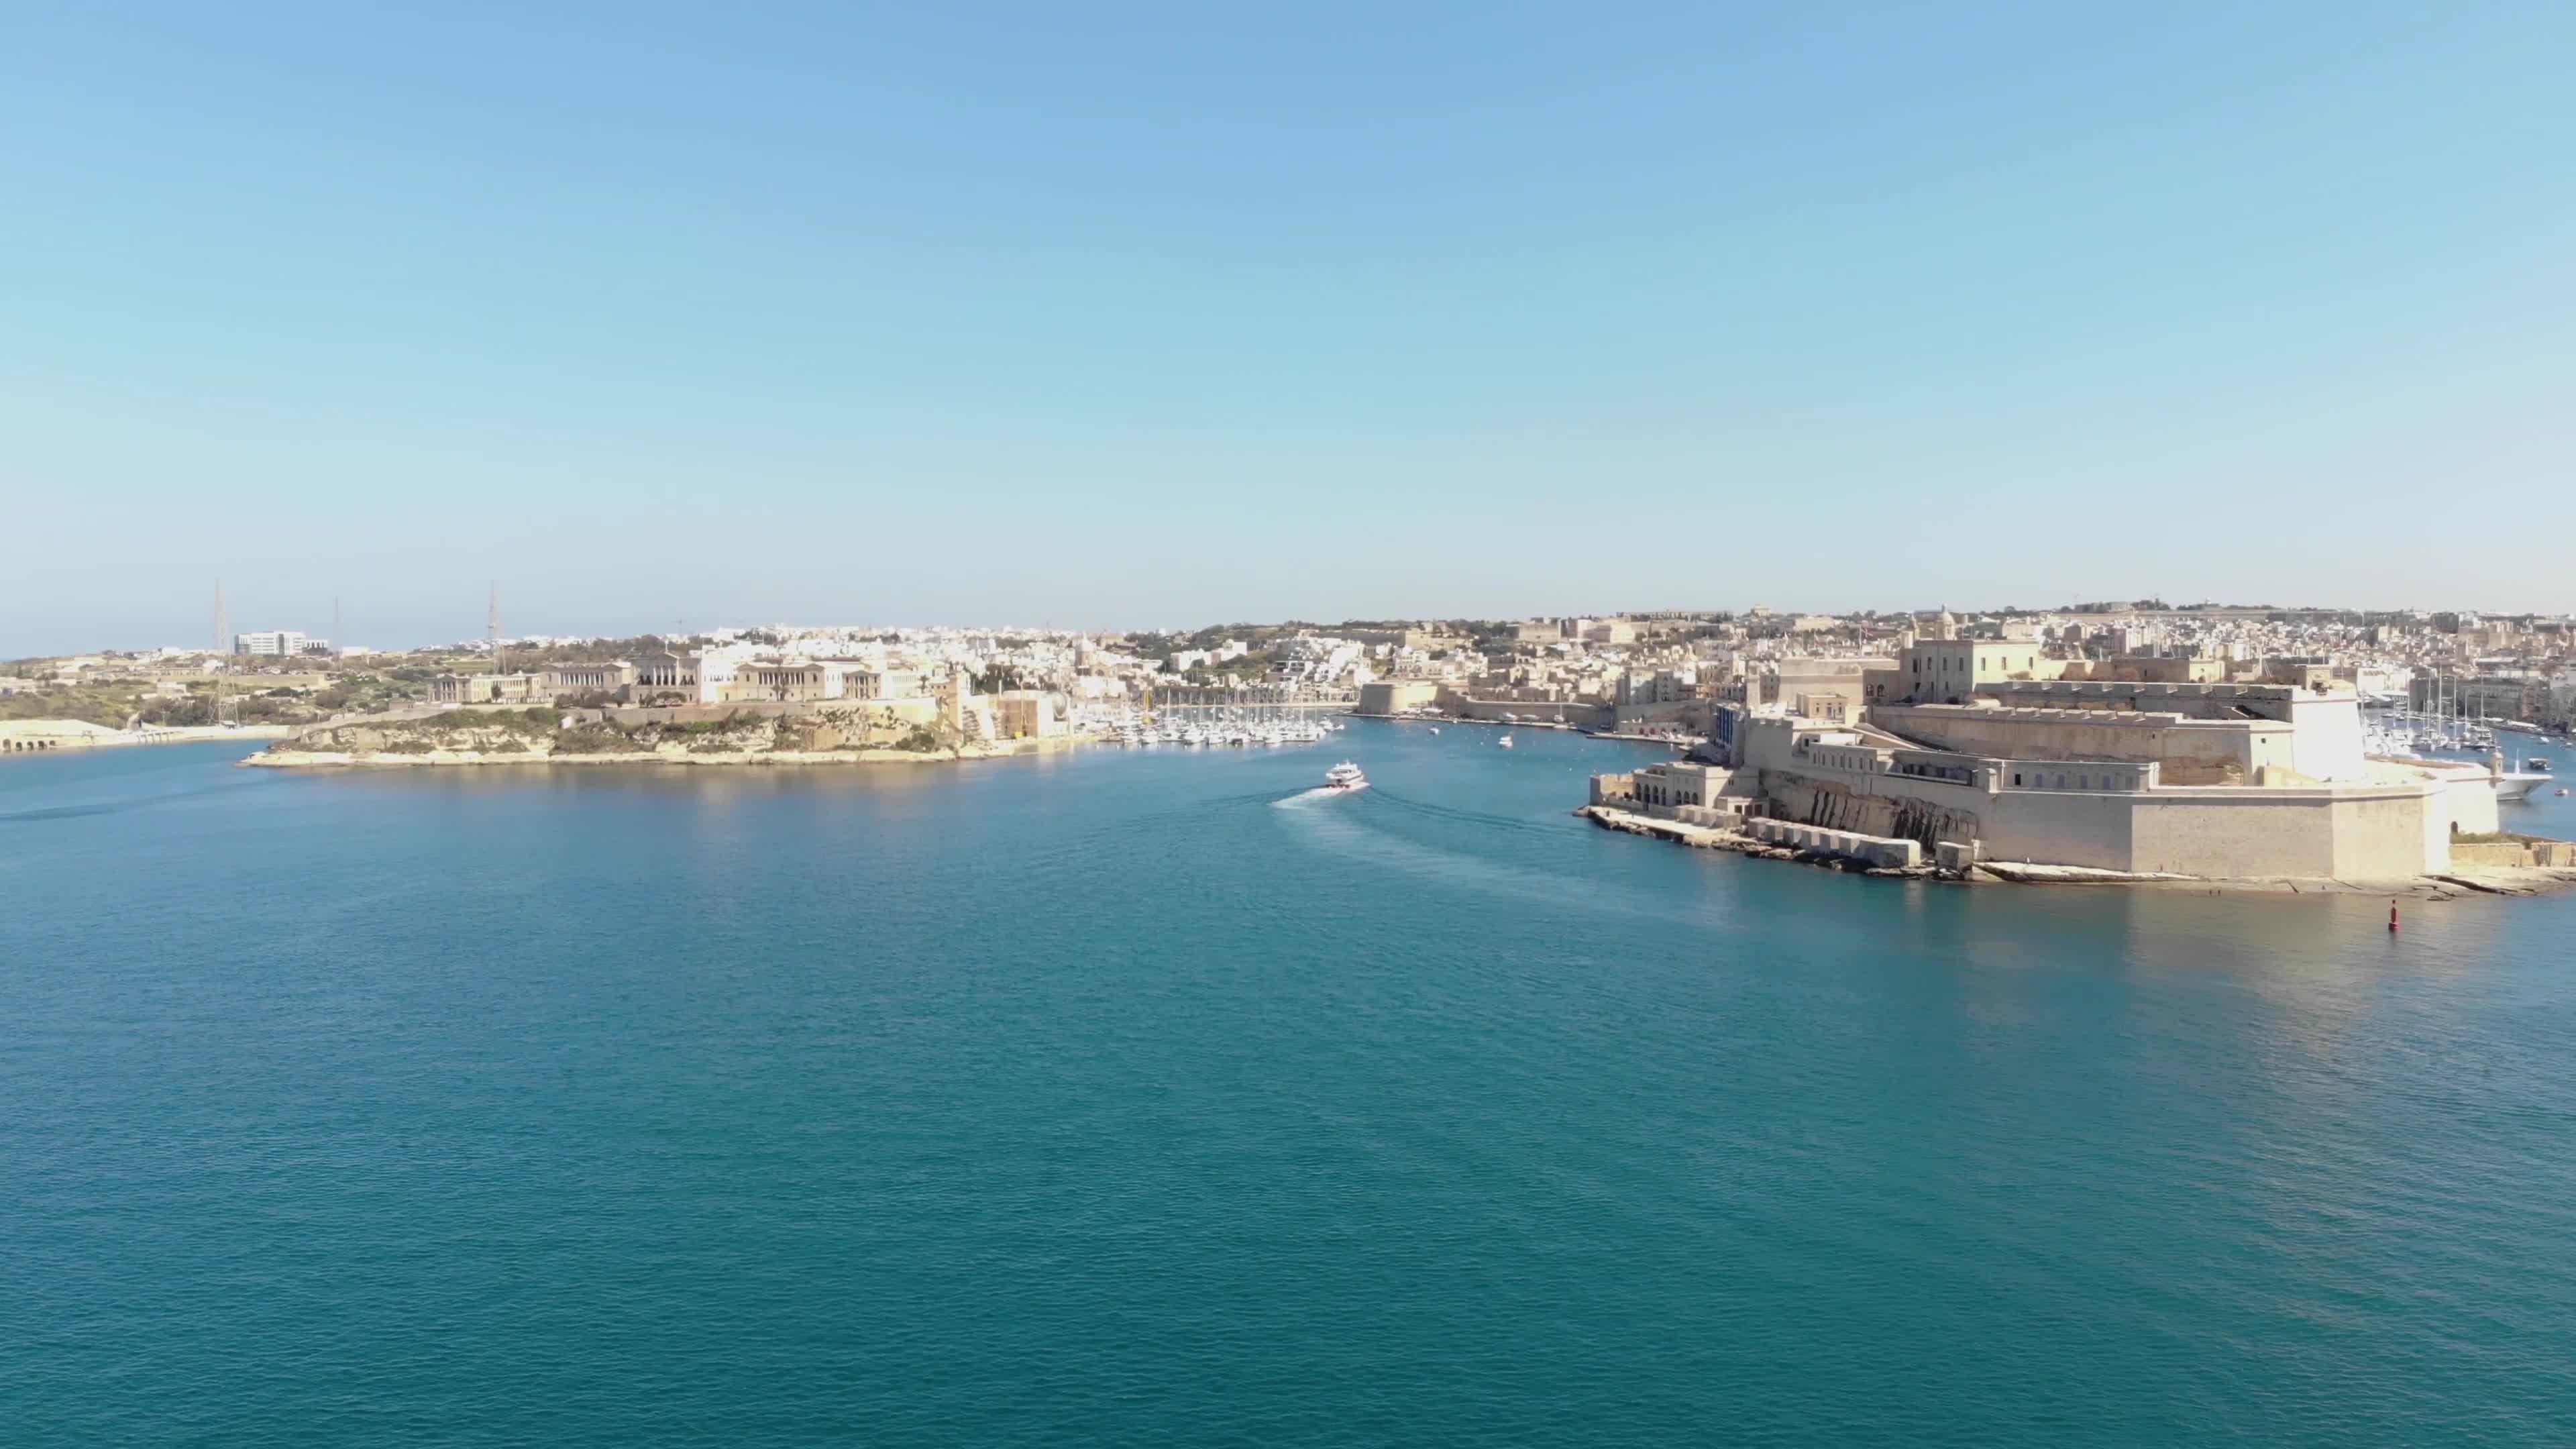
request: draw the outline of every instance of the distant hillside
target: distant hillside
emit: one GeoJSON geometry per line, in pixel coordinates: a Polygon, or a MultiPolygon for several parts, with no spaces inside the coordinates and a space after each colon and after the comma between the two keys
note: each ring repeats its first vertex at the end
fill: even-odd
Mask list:
{"type": "Polygon", "coordinates": [[[304,730],[265,753],[277,757],[344,756],[353,761],[415,758],[473,760],[572,758],[694,759],[891,752],[919,756],[957,756],[964,746],[953,731],[897,718],[893,711],[862,703],[783,715],[745,710],[706,720],[619,725],[591,711],[568,712],[545,706],[514,710],[454,710],[407,721],[346,723],[304,730]]]}

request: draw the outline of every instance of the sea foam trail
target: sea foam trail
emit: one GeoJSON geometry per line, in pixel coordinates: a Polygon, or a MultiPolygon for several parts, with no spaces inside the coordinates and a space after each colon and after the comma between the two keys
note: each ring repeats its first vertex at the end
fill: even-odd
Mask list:
{"type": "Polygon", "coordinates": [[[1363,783],[1358,785],[1345,787],[1319,786],[1273,802],[1274,808],[1294,808],[1322,797],[1355,794],[1369,787],[1363,783]]]}
{"type": "Polygon", "coordinates": [[[1503,829],[1553,835],[1561,832],[1563,825],[1555,820],[1542,821],[1445,806],[1382,791],[1379,797],[1389,805],[1426,818],[1461,823],[1487,829],[1503,829]]]}
{"type": "MultiPolygon", "coordinates": [[[[1298,808],[1296,830],[1317,845],[1343,856],[1478,893],[1555,900],[1583,910],[1633,917],[1651,917],[1680,923],[1705,924],[1713,920],[1704,904],[1625,887],[1594,884],[1581,891],[1569,891],[1561,873],[1468,853],[1397,836],[1367,821],[1366,814],[1298,808]]],[[[1280,807],[1298,806],[1320,790],[1277,802],[1280,807]]]]}

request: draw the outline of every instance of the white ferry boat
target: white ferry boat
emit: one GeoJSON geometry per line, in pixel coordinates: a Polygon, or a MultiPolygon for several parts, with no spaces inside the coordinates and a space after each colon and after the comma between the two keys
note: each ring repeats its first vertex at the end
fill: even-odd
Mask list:
{"type": "Polygon", "coordinates": [[[1367,784],[1363,771],[1354,762],[1344,761],[1331,767],[1326,773],[1324,789],[1338,791],[1345,791],[1365,788],[1367,784]]]}

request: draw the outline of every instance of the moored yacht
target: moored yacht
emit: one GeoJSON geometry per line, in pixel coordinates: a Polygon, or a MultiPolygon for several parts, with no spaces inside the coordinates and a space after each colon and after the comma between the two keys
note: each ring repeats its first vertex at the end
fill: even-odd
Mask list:
{"type": "Polygon", "coordinates": [[[2499,801],[2519,801],[2528,799],[2537,787],[2552,780],[2550,774],[2526,772],[2498,773],[2492,777],[2495,796],[2499,801]]]}

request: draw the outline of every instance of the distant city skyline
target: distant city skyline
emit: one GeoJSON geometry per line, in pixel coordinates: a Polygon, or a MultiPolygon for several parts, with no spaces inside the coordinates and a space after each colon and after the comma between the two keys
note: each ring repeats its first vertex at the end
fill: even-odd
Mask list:
{"type": "Polygon", "coordinates": [[[2091,12],[2042,5],[1741,13],[1700,6],[1239,10],[1015,5],[737,14],[673,5],[49,8],[14,25],[0,89],[0,657],[211,642],[217,577],[235,630],[294,629],[386,648],[479,636],[493,579],[514,632],[617,635],[717,619],[1141,627],[1234,619],[1532,615],[1595,607],[1979,608],[2128,594],[2513,612],[2576,610],[2576,408],[2576,91],[2576,8],[2362,3],[2091,12]]]}
{"type": "MultiPolygon", "coordinates": [[[[1965,603],[1947,600],[1910,603],[1777,606],[1758,600],[1484,612],[1451,609],[1400,613],[1301,613],[1264,616],[1230,613],[1206,617],[1091,623],[1035,619],[709,617],[578,629],[504,621],[504,641],[538,638],[639,638],[764,629],[881,629],[1040,630],[1068,633],[1190,632],[1233,624],[1268,627],[1295,621],[1325,627],[1364,620],[1438,621],[1468,619],[1610,618],[1653,612],[1729,613],[1739,617],[1757,607],[1781,616],[1928,615],[1945,609],[1963,617],[2012,612],[2072,612],[2081,603],[2161,603],[2170,607],[2275,607],[2287,611],[2327,609],[2359,612],[2476,613],[2495,616],[2564,615],[2568,610],[2476,609],[2463,605],[2291,599],[2199,598],[2145,591],[2120,598],[1965,603]]],[[[304,638],[317,647],[329,643],[393,652],[482,642],[482,629],[371,638],[351,631],[334,640],[327,607],[321,627],[308,628],[262,615],[254,625],[229,615],[219,636],[210,611],[202,639],[90,641],[49,649],[0,650],[0,658],[46,657],[103,650],[216,649],[217,643],[280,631],[304,638]]]]}

